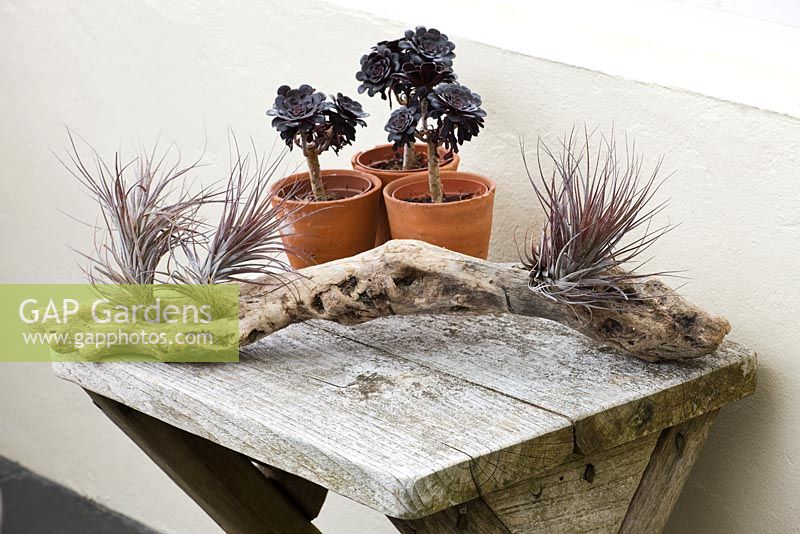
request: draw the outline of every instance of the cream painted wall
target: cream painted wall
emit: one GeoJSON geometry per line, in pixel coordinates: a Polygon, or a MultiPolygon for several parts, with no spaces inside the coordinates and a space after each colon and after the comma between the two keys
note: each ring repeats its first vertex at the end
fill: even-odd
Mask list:
{"type": "MultiPolygon", "coordinates": [[[[496,259],[515,259],[513,233],[535,224],[538,214],[519,158],[518,135],[554,141],[575,123],[627,131],[648,155],[666,154],[666,168],[678,171],[663,192],[672,199],[669,217],[682,225],[656,246],[654,268],[684,268],[692,279],[681,291],[702,305],[727,316],[733,324],[732,338],[758,349],[760,361],[759,393],[723,412],[670,522],[667,532],[710,533],[790,532],[800,521],[800,467],[800,362],[798,351],[800,200],[800,119],[517,54],[450,35],[458,41],[457,69],[463,82],[482,94],[489,115],[484,133],[463,151],[464,168],[492,176],[499,181],[492,255],[496,259]]],[[[85,0],[69,3],[0,0],[0,162],[0,251],[0,282],[67,282],[80,280],[77,256],[66,247],[88,245],[88,231],[59,212],[91,218],[94,208],[48,152],[65,146],[64,124],[72,126],[104,153],[142,141],[148,145],[161,132],[162,141],[178,141],[187,160],[199,153],[207,137],[206,160],[220,164],[203,171],[207,177],[223,172],[228,159],[225,130],[228,126],[268,147],[273,138],[264,115],[278,84],[310,82],[322,90],[355,93],[354,74],[360,54],[373,42],[397,34],[403,26],[317,2],[169,2],[153,0],[129,4],[85,0]]],[[[55,380],[46,365],[6,364],[0,366],[0,453],[164,532],[216,532],[217,528],[132,445],[101,416],[75,387],[55,380]]],[[[331,533],[391,532],[386,520],[344,499],[333,497],[317,524],[331,533]]],[[[359,138],[359,147],[382,142],[386,109],[382,101],[362,99],[374,118],[359,138]]],[[[326,155],[324,166],[348,166],[349,151],[337,159],[326,155]]]]}

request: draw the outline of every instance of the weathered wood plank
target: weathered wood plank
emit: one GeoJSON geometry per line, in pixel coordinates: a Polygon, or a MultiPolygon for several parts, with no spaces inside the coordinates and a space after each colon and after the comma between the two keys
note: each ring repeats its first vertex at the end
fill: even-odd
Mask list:
{"type": "Polygon", "coordinates": [[[239,364],[63,363],[54,365],[58,375],[176,426],[332,490],[394,517],[419,517],[474,498],[478,492],[469,464],[501,467],[481,469],[480,491],[490,491],[562,462],[573,451],[572,428],[568,419],[486,388],[306,326],[297,325],[243,350],[239,364]]]}
{"type": "Polygon", "coordinates": [[[714,411],[664,430],[660,436],[639,486],[627,512],[624,522],[619,530],[620,534],[656,534],[662,531],[679,496],[686,480],[706,440],[718,412],[714,411]]]}
{"type": "Polygon", "coordinates": [[[756,386],[756,353],[727,341],[714,353],[693,361],[649,363],[630,358],[618,350],[602,345],[551,321],[508,315],[468,317],[437,316],[388,318],[350,327],[327,322],[313,322],[321,328],[394,355],[467,380],[562,415],[574,422],[577,451],[585,454],[608,449],[713,410],[751,394],[756,386]]]}
{"type": "Polygon", "coordinates": [[[409,520],[392,520],[401,532],[420,534],[535,534],[614,533],[618,530],[650,459],[658,436],[651,435],[587,457],[576,456],[564,464],[530,479],[513,484],[501,490],[485,494],[480,498],[424,518],[409,520]]]}
{"type": "Polygon", "coordinates": [[[541,533],[616,532],[623,519],[649,460],[658,435],[650,435],[614,448],[585,457],[579,457],[536,478],[521,482],[502,490],[485,495],[484,501],[513,533],[541,533]]]}
{"type": "Polygon", "coordinates": [[[247,457],[197,436],[174,427],[95,393],[89,392],[94,403],[178,485],[214,519],[226,532],[246,534],[320,534],[318,530],[269,479],[263,476],[247,457]]]}
{"type": "Polygon", "coordinates": [[[238,364],[55,364],[59,376],[247,456],[337,492],[391,516],[406,519],[422,517],[518,482],[562,463],[573,452],[591,454],[646,436],[749,394],[755,386],[755,354],[729,342],[713,354],[691,362],[651,364],[627,357],[551,321],[505,315],[486,317],[393,317],[350,328],[319,321],[293,326],[244,349],[238,364]]]}
{"type": "Polygon", "coordinates": [[[501,520],[486,504],[482,499],[478,498],[419,519],[405,520],[389,517],[388,518],[401,534],[511,534],[501,520]]]}

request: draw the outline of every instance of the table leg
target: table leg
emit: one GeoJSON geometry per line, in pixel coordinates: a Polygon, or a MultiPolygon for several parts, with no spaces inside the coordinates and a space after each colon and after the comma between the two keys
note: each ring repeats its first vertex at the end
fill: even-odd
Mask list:
{"type": "Polygon", "coordinates": [[[327,489],[312,482],[292,474],[259,462],[255,462],[259,470],[268,478],[275,482],[285,494],[305,516],[309,520],[315,519],[319,514],[327,496],[327,489]]]}
{"type": "Polygon", "coordinates": [[[639,534],[660,533],[666,525],[669,515],[677,501],[686,480],[707,438],[719,410],[715,410],[662,431],[649,463],[630,505],[620,530],[620,534],[639,534]]]}
{"type": "Polygon", "coordinates": [[[406,520],[388,518],[402,534],[511,534],[596,532],[634,534],[658,533],[662,530],[704,441],[717,412],[714,411],[626,444],[585,457],[575,455],[567,462],[545,473],[420,519],[406,520]]]}
{"type": "Polygon", "coordinates": [[[245,456],[203,438],[182,430],[100,395],[87,391],[95,404],[179,486],[194,500],[228,533],[294,534],[321,534],[304,512],[300,510],[272,479],[268,478],[245,456]]]}

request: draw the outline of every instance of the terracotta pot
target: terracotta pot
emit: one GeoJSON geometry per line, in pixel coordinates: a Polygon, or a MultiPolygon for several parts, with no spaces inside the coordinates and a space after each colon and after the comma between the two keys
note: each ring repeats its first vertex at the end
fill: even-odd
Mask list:
{"type": "Polygon", "coordinates": [[[374,244],[381,184],[378,178],[368,173],[348,169],[342,170],[321,170],[321,176],[324,187],[329,194],[338,194],[342,199],[319,202],[287,199],[286,195],[311,195],[307,172],[293,174],[277,182],[273,187],[275,194],[272,204],[291,213],[288,224],[281,230],[281,237],[291,266],[297,269],[354,255],[373,248],[374,244]]]}
{"type": "Polygon", "coordinates": [[[417,239],[458,252],[483,259],[487,259],[493,216],[493,204],[496,186],[494,181],[486,177],[467,172],[445,171],[440,173],[444,194],[474,193],[473,197],[467,200],[444,203],[411,203],[403,199],[429,196],[427,171],[401,178],[384,187],[383,196],[386,205],[392,239],[417,239]]]}
{"type": "MultiPolygon", "coordinates": [[[[374,163],[392,158],[395,154],[391,144],[383,144],[362,152],[356,153],[352,158],[352,165],[354,169],[373,174],[380,179],[384,187],[393,181],[420,171],[409,171],[397,170],[393,171],[376,169],[370,166],[374,163]]],[[[375,246],[382,245],[391,238],[384,200],[381,195],[375,246]]],[[[451,160],[441,165],[440,170],[456,171],[460,162],[459,154],[453,153],[451,160]]],[[[425,144],[415,144],[414,149],[417,154],[424,155],[428,152],[425,144]]],[[[440,157],[444,156],[447,152],[443,147],[439,148],[440,157]]]]}

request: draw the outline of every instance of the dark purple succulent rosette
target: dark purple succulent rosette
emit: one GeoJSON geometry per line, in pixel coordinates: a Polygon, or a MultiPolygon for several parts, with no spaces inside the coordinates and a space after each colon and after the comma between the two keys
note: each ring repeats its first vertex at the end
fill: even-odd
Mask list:
{"type": "Polygon", "coordinates": [[[415,143],[415,135],[417,126],[420,120],[420,110],[416,107],[400,106],[391,113],[384,130],[388,132],[388,141],[392,142],[395,151],[406,145],[415,143]]]}
{"type": "Polygon", "coordinates": [[[337,93],[335,97],[331,96],[331,100],[334,102],[335,110],[341,117],[354,125],[366,126],[366,123],[362,119],[369,116],[369,114],[363,110],[362,104],[346,96],[341,93],[337,93]]]}
{"type": "Polygon", "coordinates": [[[447,36],[436,29],[420,26],[413,30],[406,31],[403,38],[392,41],[382,41],[372,48],[371,52],[361,57],[361,71],[355,76],[361,82],[359,93],[368,92],[370,97],[379,92],[385,98],[387,93],[397,95],[402,106],[393,111],[385,127],[388,137],[396,150],[404,145],[414,144],[418,136],[424,140],[457,152],[459,146],[477,136],[484,123],[485,111],[480,107],[482,103],[479,95],[457,83],[457,77],[452,69],[455,45],[447,36]],[[427,118],[437,121],[435,126],[420,126],[422,112],[427,112],[427,118]]]}
{"type": "Polygon", "coordinates": [[[388,98],[386,94],[387,90],[391,92],[393,82],[392,75],[400,70],[400,62],[399,53],[382,44],[378,44],[371,52],[362,56],[360,61],[361,65],[360,71],[356,73],[356,79],[362,83],[358,88],[359,94],[366,92],[371,97],[379,93],[383,99],[388,98]]]}
{"type": "Polygon", "coordinates": [[[482,101],[480,95],[471,91],[468,87],[457,83],[445,83],[438,86],[434,89],[434,94],[429,97],[431,105],[431,117],[438,118],[433,113],[448,113],[472,116],[480,118],[485,117],[486,113],[481,109],[482,101]]]}
{"type": "Polygon", "coordinates": [[[315,91],[311,86],[303,83],[297,90],[285,85],[279,88],[273,107],[265,112],[274,118],[271,125],[278,130],[281,137],[290,149],[302,140],[313,145],[314,149],[320,152],[332,148],[337,153],[344,146],[352,143],[355,139],[355,126],[367,126],[363,118],[369,115],[363,109],[360,103],[339,93],[335,96],[330,95],[330,102],[324,93],[315,91]]]}
{"type": "Polygon", "coordinates": [[[360,59],[361,67],[355,78],[361,83],[358,88],[359,93],[367,92],[370,97],[379,94],[386,100],[393,93],[403,96],[400,102],[409,106],[414,98],[422,98],[436,83],[453,82],[456,78],[451,69],[453,62],[455,44],[448,40],[446,35],[433,28],[429,29],[421,26],[407,31],[402,39],[381,41],[360,59]],[[432,64],[443,70],[434,72],[430,66],[426,66],[422,73],[413,73],[425,64],[432,64]],[[431,76],[445,74],[438,82],[429,81],[431,76]],[[417,90],[420,94],[412,95],[417,90]]]}
{"type": "Polygon", "coordinates": [[[405,39],[400,37],[400,39],[388,40],[381,41],[374,46],[373,49],[374,50],[381,46],[383,46],[387,48],[391,51],[397,54],[402,54],[407,53],[400,47],[400,43],[405,39]]]}
{"type": "Polygon", "coordinates": [[[331,99],[334,103],[333,109],[328,112],[328,119],[321,134],[328,136],[328,144],[337,154],[341,148],[352,143],[355,139],[355,126],[366,126],[366,122],[362,119],[370,115],[363,110],[361,103],[339,93],[335,97],[331,94],[331,99]]]}
{"type": "Polygon", "coordinates": [[[407,30],[405,33],[405,38],[398,43],[400,49],[408,52],[411,61],[418,63],[433,62],[447,67],[451,67],[453,63],[455,44],[449,40],[447,36],[435,28],[428,29],[423,26],[419,26],[414,30],[407,30]]]}
{"type": "Polygon", "coordinates": [[[437,141],[442,143],[446,148],[458,151],[458,146],[478,135],[480,130],[484,125],[484,119],[486,112],[481,108],[482,102],[480,95],[470,91],[468,87],[455,83],[445,83],[437,86],[428,96],[430,109],[429,116],[434,119],[438,119],[438,125],[435,135],[437,141]]]}
{"type": "Polygon", "coordinates": [[[407,93],[413,92],[415,97],[421,99],[425,97],[433,88],[442,83],[453,83],[457,78],[454,72],[450,68],[432,62],[420,63],[422,64],[410,63],[403,64],[402,71],[392,76],[396,80],[398,88],[407,93]]]}
{"type": "Polygon", "coordinates": [[[318,125],[324,123],[326,118],[325,114],[333,105],[326,101],[326,95],[320,92],[316,92],[310,85],[304,84],[294,90],[287,85],[279,86],[273,107],[266,112],[268,116],[273,116],[272,126],[278,130],[282,139],[290,146],[299,132],[309,132],[318,125]]]}

